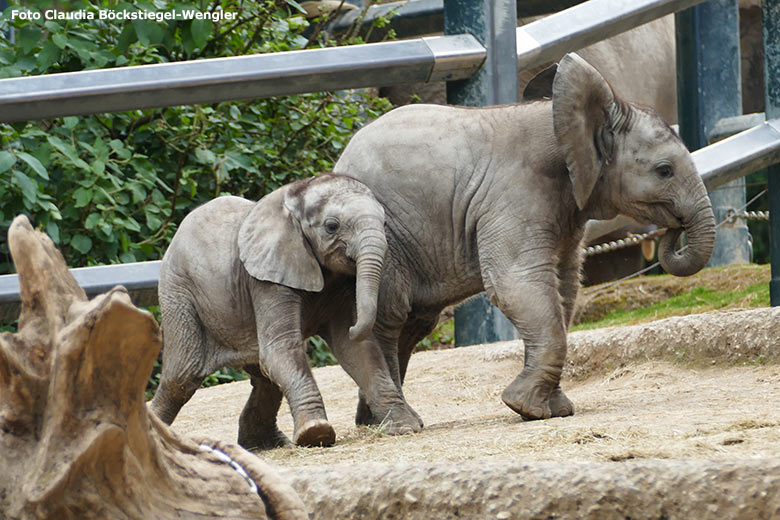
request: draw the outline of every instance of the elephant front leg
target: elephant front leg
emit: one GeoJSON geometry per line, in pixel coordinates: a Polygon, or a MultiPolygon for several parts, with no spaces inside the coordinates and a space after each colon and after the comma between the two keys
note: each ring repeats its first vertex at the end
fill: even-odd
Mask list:
{"type": "Polygon", "coordinates": [[[566,354],[566,337],[565,310],[561,303],[554,271],[529,273],[512,278],[513,283],[496,284],[491,292],[496,303],[518,329],[525,345],[524,369],[502,393],[503,403],[528,420],[573,415],[573,405],[563,392],[559,384],[566,354]]]}
{"type": "Polygon", "coordinates": [[[386,434],[397,435],[419,432],[422,428],[422,422],[417,414],[407,403],[400,388],[400,377],[393,378],[392,373],[398,374],[396,353],[393,358],[395,362],[392,366],[388,365],[387,358],[373,335],[363,341],[357,342],[350,340],[347,333],[349,320],[343,317],[334,319],[331,323],[329,336],[332,340],[332,348],[343,369],[349,374],[359,387],[359,400],[356,418],[356,425],[380,425],[386,434]]]}
{"type": "Polygon", "coordinates": [[[329,423],[321,395],[311,372],[305,352],[305,342],[301,341],[276,343],[273,347],[261,347],[260,363],[268,374],[269,378],[279,386],[288,402],[294,422],[293,442],[300,446],[332,446],[335,442],[335,431],[329,423]]]}
{"type": "MultiPolygon", "coordinates": [[[[329,423],[322,398],[311,371],[306,353],[306,346],[300,330],[300,302],[290,290],[291,298],[285,299],[266,295],[255,302],[255,309],[264,309],[264,315],[257,318],[257,329],[260,367],[269,380],[277,385],[287,400],[294,422],[293,442],[300,446],[332,446],[335,442],[335,431],[329,423]]],[[[272,287],[272,290],[284,291],[284,288],[272,287]]]]}
{"type": "MultiPolygon", "coordinates": [[[[400,383],[399,390],[402,387],[410,358],[417,344],[432,332],[438,322],[439,317],[438,314],[432,317],[418,318],[409,318],[402,328],[400,336],[397,341],[398,346],[397,350],[398,370],[400,383]]],[[[373,424],[377,421],[373,416],[370,409],[365,401],[365,397],[360,392],[356,416],[356,424],[368,425],[373,424]]],[[[421,427],[425,426],[422,419],[412,408],[412,411],[417,417],[421,427]]]]}

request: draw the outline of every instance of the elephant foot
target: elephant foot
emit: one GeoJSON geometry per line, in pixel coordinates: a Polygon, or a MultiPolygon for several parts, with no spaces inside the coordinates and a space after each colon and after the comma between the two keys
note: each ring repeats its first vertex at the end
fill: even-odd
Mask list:
{"type": "Polygon", "coordinates": [[[375,414],[371,412],[370,417],[363,417],[368,421],[361,424],[369,426],[378,426],[382,432],[388,435],[403,435],[421,432],[423,425],[422,421],[413,409],[407,405],[406,406],[393,408],[389,410],[375,414]]]}
{"type": "Polygon", "coordinates": [[[554,385],[537,377],[539,376],[527,374],[525,370],[502,392],[502,400],[507,406],[527,420],[546,419],[552,417],[560,417],[572,415],[574,411],[573,405],[557,384],[554,385]]]}
{"type": "Polygon", "coordinates": [[[268,450],[283,447],[290,447],[292,444],[288,437],[274,425],[273,428],[266,431],[260,431],[248,432],[243,428],[239,428],[238,444],[245,449],[252,451],[268,450]]]}
{"type": "Polygon", "coordinates": [[[419,424],[421,430],[424,426],[424,423],[422,419],[419,415],[413,408],[409,407],[409,409],[411,412],[416,418],[419,424]]]}
{"type": "Polygon", "coordinates": [[[560,387],[561,386],[556,386],[551,393],[549,400],[549,404],[552,416],[553,417],[564,417],[574,415],[574,405],[564,393],[560,387]]]}
{"type": "Polygon", "coordinates": [[[359,400],[355,417],[355,424],[359,426],[367,426],[375,424],[378,424],[365,400],[361,397],[359,400]]]}
{"type": "Polygon", "coordinates": [[[302,427],[296,430],[293,437],[294,443],[299,446],[312,447],[322,447],[332,446],[335,442],[335,431],[329,423],[323,419],[313,419],[304,423],[302,427]]]}
{"type": "MultiPolygon", "coordinates": [[[[392,416],[406,415],[391,412],[387,412],[381,416],[374,415],[366,402],[361,397],[359,400],[355,417],[355,424],[359,426],[373,426],[380,425],[387,422],[388,413],[392,416]]],[[[412,431],[414,432],[420,432],[424,426],[424,422],[417,412],[407,404],[405,406],[407,412],[415,418],[419,428],[412,431]]]]}

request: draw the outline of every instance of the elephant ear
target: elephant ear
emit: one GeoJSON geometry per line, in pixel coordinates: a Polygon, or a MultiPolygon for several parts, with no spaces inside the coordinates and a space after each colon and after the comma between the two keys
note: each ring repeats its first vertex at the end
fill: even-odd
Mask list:
{"type": "Polygon", "coordinates": [[[290,186],[286,186],[263,197],[250,211],[239,228],[238,239],[239,257],[245,269],[254,278],[279,284],[295,289],[316,292],[323,290],[324,282],[321,268],[302,230],[298,217],[285,201],[290,194],[290,186]]]}
{"type": "Polygon", "coordinates": [[[557,64],[553,64],[535,75],[526,85],[522,94],[522,101],[525,102],[552,98],[553,88],[553,83],[557,70],[557,64]]]}
{"type": "Polygon", "coordinates": [[[572,184],[575,201],[580,209],[584,207],[601,173],[602,167],[610,162],[612,158],[614,145],[612,116],[616,113],[616,100],[611,88],[598,71],[578,55],[570,52],[560,60],[553,82],[552,95],[554,132],[559,143],[562,148],[572,184]]]}

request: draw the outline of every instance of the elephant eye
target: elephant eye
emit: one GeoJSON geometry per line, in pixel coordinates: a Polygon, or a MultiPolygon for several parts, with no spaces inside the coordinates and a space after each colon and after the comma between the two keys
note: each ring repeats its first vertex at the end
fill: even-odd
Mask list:
{"type": "Polygon", "coordinates": [[[672,177],[674,173],[671,165],[665,163],[657,166],[656,171],[657,175],[663,179],[667,179],[672,177]]]}
{"type": "Polygon", "coordinates": [[[334,234],[339,229],[340,225],[339,221],[334,218],[329,218],[325,220],[324,225],[325,231],[329,234],[334,234]]]}

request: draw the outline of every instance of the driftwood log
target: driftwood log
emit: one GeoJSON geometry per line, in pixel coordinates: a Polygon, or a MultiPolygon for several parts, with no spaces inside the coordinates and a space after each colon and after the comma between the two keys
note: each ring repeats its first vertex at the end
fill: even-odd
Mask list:
{"type": "Polygon", "coordinates": [[[279,478],[257,457],[232,444],[179,437],[147,410],[143,390],[161,346],[159,329],[152,315],[133,306],[124,288],[118,287],[90,301],[68,271],[65,262],[48,237],[32,228],[26,217],[17,217],[9,230],[9,247],[19,275],[22,301],[18,332],[0,334],[0,517],[14,519],[159,519],[182,518],[214,519],[307,518],[304,506],[292,488],[279,478]]]}

